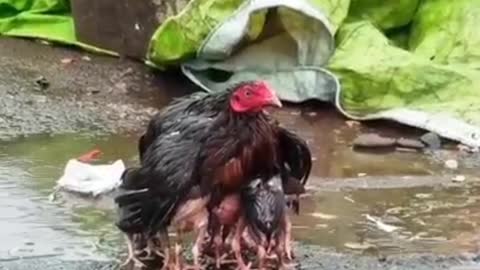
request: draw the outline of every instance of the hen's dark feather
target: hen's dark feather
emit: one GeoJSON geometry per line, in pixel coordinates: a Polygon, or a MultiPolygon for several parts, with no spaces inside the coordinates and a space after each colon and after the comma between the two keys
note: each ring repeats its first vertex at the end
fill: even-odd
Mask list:
{"type": "Polygon", "coordinates": [[[184,120],[194,116],[201,118],[212,118],[218,115],[226,105],[229,93],[227,92],[210,94],[203,92],[198,92],[187,96],[176,99],[167,107],[155,115],[149,123],[146,131],[140,138],[138,147],[139,151],[140,159],[142,162],[144,154],[150,145],[152,144],[156,137],[164,133],[172,132],[176,131],[184,120]]]}
{"type": "Polygon", "coordinates": [[[305,186],[311,171],[312,166],[312,162],[311,153],[305,140],[304,140],[297,135],[291,132],[284,128],[280,127],[278,129],[279,146],[282,151],[283,162],[288,166],[287,168],[289,176],[296,178],[300,181],[301,185],[305,186]]]}
{"type": "Polygon", "coordinates": [[[175,125],[170,127],[168,133],[164,132],[158,135],[144,152],[141,168],[130,169],[124,173],[120,188],[121,192],[115,200],[120,209],[119,229],[125,230],[143,228],[152,233],[165,228],[169,225],[179,204],[183,202],[196,183],[192,176],[195,165],[195,157],[200,145],[198,140],[211,126],[213,119],[191,115],[175,125]]]}

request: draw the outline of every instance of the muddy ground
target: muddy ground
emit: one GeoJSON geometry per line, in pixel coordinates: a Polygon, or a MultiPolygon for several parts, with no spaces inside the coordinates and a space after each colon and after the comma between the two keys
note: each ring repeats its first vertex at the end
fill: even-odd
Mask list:
{"type": "MultiPolygon", "coordinates": [[[[172,97],[182,95],[195,89],[187,80],[175,73],[169,74],[154,72],[142,64],[127,60],[94,55],[72,49],[55,47],[26,40],[2,38],[0,44],[0,140],[13,142],[19,138],[42,134],[84,133],[98,135],[111,134],[130,134],[135,138],[152,114],[168,102],[172,97]]],[[[350,125],[328,105],[310,104],[301,108],[291,107],[278,114],[279,119],[298,128],[306,138],[316,142],[314,175],[316,179],[311,187],[312,191],[322,191],[374,189],[394,189],[410,187],[452,185],[452,176],[459,173],[446,170],[443,165],[444,159],[460,159],[460,166],[470,169],[475,167],[475,159],[467,158],[474,166],[470,166],[455,152],[439,152],[433,156],[416,153],[395,156],[386,160],[382,154],[366,159],[362,154],[354,155],[349,151],[336,148],[336,144],[349,145],[359,132],[370,130],[387,134],[400,133],[404,136],[416,138],[424,132],[391,125],[384,129],[382,123],[359,127],[350,125]],[[445,172],[443,177],[432,176],[432,171],[445,172]],[[313,130],[305,127],[312,123],[318,123],[313,130]],[[395,176],[387,178],[382,176],[387,171],[395,176]],[[406,164],[399,170],[397,163],[406,164]],[[361,181],[356,177],[366,175],[361,181]],[[412,177],[404,176],[410,174],[416,175],[412,177]]],[[[315,245],[298,244],[298,254],[302,269],[457,269],[480,269],[479,258],[473,250],[440,254],[426,251],[397,254],[361,251],[341,252],[337,249],[319,247],[315,245]]],[[[52,269],[90,270],[97,269],[117,269],[117,263],[109,260],[63,260],[55,257],[35,256],[0,259],[0,269],[52,269]]],[[[472,175],[469,180],[476,181],[472,175]]]]}
{"type": "Polygon", "coordinates": [[[157,76],[141,63],[108,57],[94,56],[78,51],[58,48],[25,40],[2,38],[0,42],[0,97],[0,138],[7,139],[41,133],[60,134],[75,132],[113,133],[138,131],[154,112],[168,101],[172,95],[181,95],[193,88],[175,75],[157,76]],[[167,89],[172,89],[166,97],[167,89]]]}

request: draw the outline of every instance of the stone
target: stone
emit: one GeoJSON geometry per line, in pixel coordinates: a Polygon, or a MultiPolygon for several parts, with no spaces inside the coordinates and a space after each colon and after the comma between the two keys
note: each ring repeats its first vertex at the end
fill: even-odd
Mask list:
{"type": "Polygon", "coordinates": [[[81,42],[101,48],[116,52],[124,56],[132,57],[138,59],[144,59],[147,54],[149,43],[153,34],[162,23],[168,18],[179,13],[187,5],[190,0],[146,0],[142,1],[134,0],[72,0],[71,5],[75,26],[75,31],[77,39],[81,42]]]}
{"type": "Polygon", "coordinates": [[[367,134],[362,134],[360,135],[354,140],[353,145],[356,147],[390,147],[395,145],[395,140],[396,139],[383,137],[377,134],[371,133],[367,134]]]}

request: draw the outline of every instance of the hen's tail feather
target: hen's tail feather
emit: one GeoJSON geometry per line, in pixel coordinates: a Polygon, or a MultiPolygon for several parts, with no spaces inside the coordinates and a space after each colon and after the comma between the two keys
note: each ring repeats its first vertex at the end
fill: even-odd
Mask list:
{"type": "Polygon", "coordinates": [[[150,178],[150,172],[145,168],[141,167],[141,168],[134,167],[132,168],[128,168],[122,173],[121,177],[121,181],[120,188],[124,190],[133,191],[139,191],[143,189],[149,188],[150,178]]]}
{"type": "Polygon", "coordinates": [[[290,174],[294,177],[300,180],[301,184],[305,186],[310,174],[312,167],[312,158],[311,153],[306,141],[301,138],[297,135],[287,130],[282,128],[280,132],[280,139],[281,145],[283,149],[286,154],[285,161],[287,163],[290,170],[290,174]]]}
{"type": "Polygon", "coordinates": [[[119,193],[114,200],[119,209],[119,220],[116,225],[123,231],[140,231],[148,233],[152,235],[168,226],[172,218],[178,203],[178,198],[169,194],[160,194],[147,186],[149,174],[141,168],[133,168],[125,171],[123,175],[119,193]]]}

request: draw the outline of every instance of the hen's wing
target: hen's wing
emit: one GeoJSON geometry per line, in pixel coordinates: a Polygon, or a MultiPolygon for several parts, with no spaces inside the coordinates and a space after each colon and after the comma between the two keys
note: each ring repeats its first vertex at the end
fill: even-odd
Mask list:
{"type": "Polygon", "coordinates": [[[213,108],[214,104],[211,100],[212,98],[206,93],[202,92],[198,92],[188,96],[176,99],[168,106],[152,117],[148,125],[145,133],[139,138],[138,148],[141,162],[143,159],[144,153],[157,137],[165,133],[177,132],[179,127],[178,123],[186,121],[193,116],[200,117],[215,117],[217,111],[213,108]]]}
{"type": "Polygon", "coordinates": [[[142,167],[128,170],[122,179],[121,192],[115,199],[120,211],[120,218],[117,224],[121,230],[143,228],[151,233],[164,229],[169,225],[178,206],[182,203],[184,198],[197,183],[192,176],[193,172],[196,167],[196,161],[195,157],[200,145],[197,138],[209,129],[212,119],[195,116],[190,116],[175,127],[174,132],[163,133],[156,137],[144,153],[142,167]]]}

